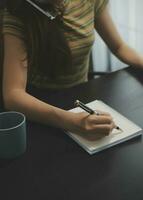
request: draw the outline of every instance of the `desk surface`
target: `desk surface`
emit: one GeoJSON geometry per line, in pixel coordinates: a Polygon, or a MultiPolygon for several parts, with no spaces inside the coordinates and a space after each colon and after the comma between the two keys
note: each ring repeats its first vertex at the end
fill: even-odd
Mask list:
{"type": "MultiPolygon", "coordinates": [[[[143,200],[143,143],[141,137],[134,139],[104,151],[92,156],[89,155],[81,148],[61,130],[54,128],[34,123],[27,122],[27,128],[28,146],[27,151],[23,156],[18,159],[10,161],[0,161],[0,198],[3,200],[15,199],[14,200],[65,200],[103,200],[107,199],[114,200],[143,200]]],[[[116,109],[134,122],[143,127],[143,76],[140,71],[136,71],[131,69],[126,69],[111,74],[88,82],[88,83],[77,86],[68,90],[54,92],[45,90],[41,91],[31,88],[28,89],[32,94],[47,102],[65,109],[69,109],[73,107],[73,103],[76,99],[80,99],[86,103],[95,99],[100,99],[116,109]]]]}

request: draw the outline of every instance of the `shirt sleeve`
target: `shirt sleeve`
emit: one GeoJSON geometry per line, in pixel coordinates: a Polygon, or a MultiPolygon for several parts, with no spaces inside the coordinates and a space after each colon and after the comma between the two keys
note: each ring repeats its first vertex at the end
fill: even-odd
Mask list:
{"type": "Polygon", "coordinates": [[[95,18],[99,16],[107,4],[108,4],[109,0],[96,0],[95,3],[95,18]]]}
{"type": "Polygon", "coordinates": [[[7,10],[4,10],[3,13],[2,31],[3,34],[10,34],[20,38],[21,39],[23,39],[24,41],[25,37],[24,33],[25,31],[24,24],[15,16],[11,15],[7,10]]]}

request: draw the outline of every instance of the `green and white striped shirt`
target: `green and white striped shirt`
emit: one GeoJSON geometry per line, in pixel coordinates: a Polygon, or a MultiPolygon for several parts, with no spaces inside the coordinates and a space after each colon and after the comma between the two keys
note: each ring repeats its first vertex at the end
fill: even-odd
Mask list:
{"type": "MultiPolygon", "coordinates": [[[[62,66],[59,66],[59,70],[56,78],[52,81],[48,75],[49,74],[41,73],[40,66],[34,66],[35,68],[32,73],[30,81],[30,83],[39,88],[51,88],[55,89],[62,88],[67,88],[87,81],[88,70],[89,64],[89,57],[93,43],[95,39],[94,30],[95,26],[96,26],[94,22],[96,17],[100,15],[106,4],[107,4],[108,0],[64,0],[63,26],[63,30],[68,43],[71,50],[72,56],[72,66],[69,66],[68,69],[63,69],[62,66]]],[[[12,16],[6,11],[5,12],[3,23],[3,33],[5,34],[7,33],[15,35],[22,39],[24,38],[23,25],[19,20],[12,16]]],[[[54,67],[53,65],[53,70],[55,70],[54,67]]]]}

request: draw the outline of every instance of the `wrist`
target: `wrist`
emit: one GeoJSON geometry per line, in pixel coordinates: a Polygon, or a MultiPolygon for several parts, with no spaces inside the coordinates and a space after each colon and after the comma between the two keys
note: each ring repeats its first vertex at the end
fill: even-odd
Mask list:
{"type": "Polygon", "coordinates": [[[54,106],[51,112],[51,119],[52,119],[51,121],[52,125],[56,126],[56,127],[68,130],[72,130],[70,129],[74,126],[75,122],[74,121],[76,120],[75,117],[76,114],[62,109],[55,107],[54,106]]]}

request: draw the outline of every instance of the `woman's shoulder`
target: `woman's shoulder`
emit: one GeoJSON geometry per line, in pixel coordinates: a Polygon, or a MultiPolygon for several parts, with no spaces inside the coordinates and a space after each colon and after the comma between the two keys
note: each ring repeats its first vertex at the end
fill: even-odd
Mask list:
{"type": "Polygon", "coordinates": [[[21,26],[25,25],[21,22],[23,21],[19,19],[21,18],[19,18],[15,15],[11,14],[7,9],[5,9],[1,11],[3,19],[3,23],[5,24],[6,23],[10,23],[8,24],[12,23],[16,24],[20,26],[21,26]]]}
{"type": "Polygon", "coordinates": [[[93,0],[95,4],[95,16],[98,16],[102,11],[107,4],[108,4],[109,0],[93,0]]]}
{"type": "Polygon", "coordinates": [[[3,9],[5,10],[1,11],[2,19],[2,33],[5,34],[11,34],[19,37],[23,39],[24,37],[25,28],[24,24],[20,18],[16,17],[18,16],[12,15],[7,9],[3,9]]]}

